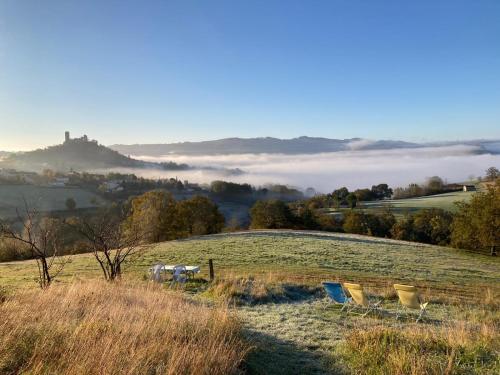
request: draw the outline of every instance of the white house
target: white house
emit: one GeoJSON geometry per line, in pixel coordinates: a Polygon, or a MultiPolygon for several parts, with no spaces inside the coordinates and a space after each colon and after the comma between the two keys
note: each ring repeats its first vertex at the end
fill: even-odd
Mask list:
{"type": "Polygon", "coordinates": [[[111,180],[113,181],[107,181],[103,183],[100,187],[100,189],[105,191],[106,192],[113,193],[123,191],[124,189],[121,181],[117,181],[111,180]]]}
{"type": "Polygon", "coordinates": [[[69,181],[69,178],[67,177],[56,177],[53,181],[49,183],[49,186],[56,187],[63,187],[67,185],[69,181]]]}

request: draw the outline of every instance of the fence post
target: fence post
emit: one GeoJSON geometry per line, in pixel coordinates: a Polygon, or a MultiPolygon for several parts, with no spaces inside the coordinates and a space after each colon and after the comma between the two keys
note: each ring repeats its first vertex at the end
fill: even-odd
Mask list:
{"type": "Polygon", "coordinates": [[[210,281],[213,281],[215,277],[214,273],[213,260],[211,259],[210,258],[208,262],[209,264],[209,275],[210,281]]]}

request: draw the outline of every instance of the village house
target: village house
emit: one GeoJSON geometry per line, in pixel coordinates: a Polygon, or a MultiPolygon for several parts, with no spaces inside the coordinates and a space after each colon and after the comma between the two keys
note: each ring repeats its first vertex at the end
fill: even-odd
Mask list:
{"type": "Polygon", "coordinates": [[[99,188],[101,190],[109,193],[113,193],[120,192],[124,190],[124,188],[121,181],[113,180],[109,181],[105,181],[99,188]]]}
{"type": "Polygon", "coordinates": [[[476,191],[476,189],[475,185],[463,185],[463,191],[465,192],[469,192],[476,191]]]}
{"type": "Polygon", "coordinates": [[[49,186],[56,187],[64,187],[68,184],[69,180],[69,177],[55,177],[54,180],[49,183],[49,186]]]}

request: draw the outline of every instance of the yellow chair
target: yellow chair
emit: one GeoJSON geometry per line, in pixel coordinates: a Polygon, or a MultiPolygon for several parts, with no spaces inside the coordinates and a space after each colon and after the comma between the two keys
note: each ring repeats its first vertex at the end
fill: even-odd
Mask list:
{"type": "Polygon", "coordinates": [[[360,284],[348,283],[344,283],[344,288],[348,291],[356,305],[366,310],[362,316],[366,316],[369,312],[379,310],[381,301],[373,301],[368,298],[360,284]]]}
{"type": "Polygon", "coordinates": [[[419,310],[419,314],[416,320],[416,322],[420,321],[424,316],[426,312],[426,308],[428,304],[428,302],[423,303],[421,297],[417,288],[413,286],[398,284],[394,284],[394,287],[397,293],[399,298],[400,308],[397,313],[397,319],[401,316],[402,312],[409,309],[419,310]]]}

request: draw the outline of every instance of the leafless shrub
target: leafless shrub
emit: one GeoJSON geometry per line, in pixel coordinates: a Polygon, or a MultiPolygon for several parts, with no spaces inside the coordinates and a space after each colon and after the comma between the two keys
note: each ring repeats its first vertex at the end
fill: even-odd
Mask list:
{"type": "Polygon", "coordinates": [[[92,251],[95,258],[101,267],[104,277],[109,282],[121,277],[123,264],[130,256],[146,251],[151,245],[144,244],[142,232],[137,231],[125,230],[120,216],[108,211],[102,211],[97,215],[90,218],[79,218],[67,223],[80,234],[92,251]]]}
{"type": "Polygon", "coordinates": [[[17,211],[17,221],[13,223],[8,223],[4,221],[0,221],[0,237],[20,244],[19,249],[28,253],[29,257],[34,259],[38,267],[38,283],[42,289],[47,288],[63,269],[68,258],[59,257],[61,247],[60,234],[60,229],[61,223],[56,219],[41,216],[37,210],[30,208],[25,200],[23,213],[17,211]],[[16,229],[17,225],[21,229],[16,229]]]}

